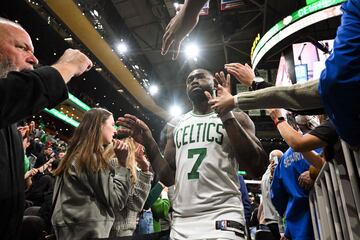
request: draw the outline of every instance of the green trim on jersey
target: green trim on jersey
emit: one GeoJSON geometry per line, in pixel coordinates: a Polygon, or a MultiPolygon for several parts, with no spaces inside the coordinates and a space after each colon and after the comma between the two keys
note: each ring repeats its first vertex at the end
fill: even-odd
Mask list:
{"type": "Polygon", "coordinates": [[[205,114],[200,114],[202,115],[196,114],[192,111],[190,111],[189,114],[196,117],[206,117],[217,113],[213,112],[215,111],[205,114]]]}

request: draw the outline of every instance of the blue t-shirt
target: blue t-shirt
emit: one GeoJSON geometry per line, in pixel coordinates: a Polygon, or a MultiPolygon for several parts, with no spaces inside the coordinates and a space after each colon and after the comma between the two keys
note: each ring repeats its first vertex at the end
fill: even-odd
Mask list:
{"type": "MultiPolygon", "coordinates": [[[[309,192],[298,185],[298,177],[305,171],[309,170],[310,164],[306,161],[301,153],[295,151],[290,147],[283,155],[278,165],[275,170],[272,182],[270,194],[271,200],[276,209],[281,216],[285,215],[286,221],[285,232],[285,236],[289,237],[293,240],[307,240],[314,239],[309,204],[309,192]]],[[[321,148],[315,151],[317,152],[321,152],[321,148]]]]}
{"type": "Polygon", "coordinates": [[[244,213],[247,225],[248,224],[249,224],[251,216],[251,204],[249,199],[248,192],[246,185],[246,184],[242,175],[238,175],[239,180],[240,184],[240,189],[239,189],[241,193],[243,206],[244,208],[244,213]]]}
{"type": "Polygon", "coordinates": [[[351,145],[355,146],[360,144],[360,0],[349,0],[343,4],[342,7],[343,14],[341,20],[341,24],[338,29],[334,44],[333,52],[330,57],[325,61],[326,69],[321,73],[318,91],[322,99],[324,106],[326,112],[341,138],[351,145]]]}

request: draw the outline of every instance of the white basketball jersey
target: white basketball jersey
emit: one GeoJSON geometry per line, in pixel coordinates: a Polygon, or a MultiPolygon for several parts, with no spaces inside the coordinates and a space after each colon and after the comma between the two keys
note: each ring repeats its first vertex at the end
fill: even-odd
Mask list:
{"type": "Polygon", "coordinates": [[[237,174],[238,165],[233,155],[233,150],[227,134],[222,122],[218,116],[214,113],[210,113],[206,115],[195,115],[192,111],[184,115],[174,130],[174,139],[176,150],[176,165],[175,188],[173,207],[174,211],[171,234],[171,239],[207,239],[211,238],[242,239],[233,234],[235,232],[216,230],[215,225],[216,220],[231,220],[239,222],[244,225],[243,207],[237,174]]]}

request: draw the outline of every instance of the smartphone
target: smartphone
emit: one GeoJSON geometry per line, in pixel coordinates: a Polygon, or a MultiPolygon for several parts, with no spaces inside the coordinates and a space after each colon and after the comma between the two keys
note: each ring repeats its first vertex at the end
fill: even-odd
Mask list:
{"type": "Polygon", "coordinates": [[[276,166],[278,163],[278,157],[276,156],[273,157],[274,163],[276,166]]]}

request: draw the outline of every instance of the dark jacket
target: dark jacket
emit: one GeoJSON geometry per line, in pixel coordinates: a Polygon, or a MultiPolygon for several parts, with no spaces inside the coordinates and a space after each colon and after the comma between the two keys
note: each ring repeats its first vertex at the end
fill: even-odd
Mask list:
{"type": "Polygon", "coordinates": [[[36,206],[42,206],[45,200],[44,198],[47,194],[49,192],[53,192],[55,181],[55,177],[50,174],[38,173],[32,178],[32,183],[31,187],[27,190],[25,194],[26,200],[32,201],[35,207],[36,206]]]}
{"type": "Polygon", "coordinates": [[[40,111],[46,107],[53,108],[68,97],[66,86],[60,74],[54,68],[48,67],[43,67],[33,71],[21,72],[12,72],[5,78],[0,79],[0,233],[1,239],[16,239],[19,237],[24,207],[24,168],[23,164],[24,158],[24,152],[21,137],[16,127],[16,122],[40,111]]]}

